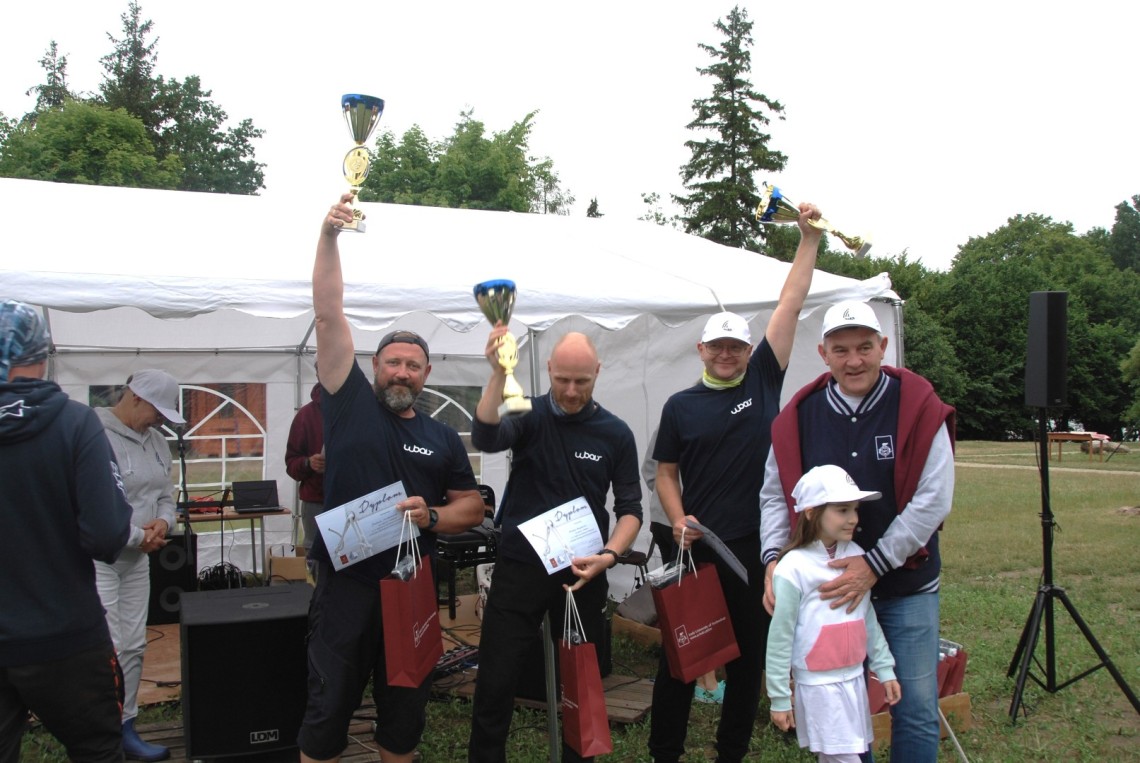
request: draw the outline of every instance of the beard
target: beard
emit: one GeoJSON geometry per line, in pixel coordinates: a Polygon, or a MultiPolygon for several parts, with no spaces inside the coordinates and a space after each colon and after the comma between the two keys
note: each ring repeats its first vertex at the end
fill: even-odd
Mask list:
{"type": "Polygon", "coordinates": [[[411,409],[416,400],[417,396],[410,388],[401,384],[391,383],[384,388],[376,387],[376,394],[381,403],[392,412],[399,414],[411,409]]]}

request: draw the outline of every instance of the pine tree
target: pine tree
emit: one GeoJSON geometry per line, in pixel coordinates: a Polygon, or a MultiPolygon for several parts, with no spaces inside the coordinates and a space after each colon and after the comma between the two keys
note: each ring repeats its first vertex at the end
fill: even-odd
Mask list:
{"type": "Polygon", "coordinates": [[[766,233],[753,216],[760,198],[755,177],[756,173],[780,171],[787,164],[785,155],[768,147],[771,136],[763,131],[773,117],[783,120],[783,104],[754,90],[748,78],[751,68],[752,23],[744,9],[737,6],[714,26],[726,37],[719,47],[702,44],[698,45],[715,60],[697,72],[714,79],[712,95],[692,102],[696,118],[688,125],[688,129],[714,133],[712,138],[685,142],[692,153],[689,162],[680,168],[680,174],[688,195],[673,196],[684,212],[681,217],[685,230],[725,245],[761,251],[761,239],[766,233]]]}
{"type": "Polygon", "coordinates": [[[25,120],[33,121],[36,115],[46,110],[61,107],[69,100],[73,100],[75,96],[69,90],[67,84],[67,57],[59,55],[57,42],[52,40],[43,58],[39,62],[46,75],[45,82],[26,90],[25,95],[36,94],[36,105],[33,113],[25,116],[25,120]]]}

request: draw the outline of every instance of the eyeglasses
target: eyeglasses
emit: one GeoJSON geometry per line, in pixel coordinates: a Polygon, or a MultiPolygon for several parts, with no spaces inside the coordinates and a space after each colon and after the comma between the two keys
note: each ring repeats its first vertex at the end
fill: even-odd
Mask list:
{"type": "Polygon", "coordinates": [[[739,356],[745,352],[750,346],[742,343],[728,343],[714,342],[704,344],[704,348],[713,356],[719,355],[723,353],[735,357],[739,356]]]}

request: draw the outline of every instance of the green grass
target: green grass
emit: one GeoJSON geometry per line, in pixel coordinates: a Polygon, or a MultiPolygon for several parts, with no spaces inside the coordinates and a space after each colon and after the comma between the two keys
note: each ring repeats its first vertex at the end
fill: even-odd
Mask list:
{"type": "MultiPolygon", "coordinates": [[[[1108,672],[1102,668],[1053,694],[1029,680],[1023,694],[1024,715],[1012,726],[1008,714],[1016,683],[1006,675],[1042,578],[1041,483],[1036,469],[1037,451],[1033,443],[960,442],[955,502],[941,539],[944,560],[941,615],[943,636],[963,644],[970,655],[964,687],[971,697],[972,727],[957,736],[972,763],[1036,761],[1140,761],[1140,719],[1108,672]]],[[[1140,505],[1140,453],[1114,456],[1108,463],[1091,462],[1070,442],[1061,463],[1050,461],[1050,505],[1056,521],[1053,546],[1054,583],[1063,589],[1135,694],[1140,688],[1140,513],[1125,510],[1140,505]]],[[[451,698],[429,704],[429,726],[421,748],[431,762],[464,760],[471,705],[451,698]]],[[[1059,600],[1055,607],[1056,678],[1059,684],[1095,665],[1099,660],[1059,600]]],[[[547,759],[546,714],[522,709],[515,715],[508,758],[513,763],[538,763],[547,759]]],[[[750,760],[778,763],[815,760],[768,725],[766,703],[754,730],[750,760]]],[[[718,712],[714,706],[694,705],[687,741],[689,761],[711,760],[718,712]]],[[[657,654],[618,636],[614,646],[615,673],[653,677],[657,654]]],[[[645,761],[648,723],[613,727],[614,752],[606,761],[645,761]]],[[[26,743],[24,760],[64,760],[42,732],[26,743]],[[29,753],[47,747],[46,758],[29,753]]],[[[953,745],[944,741],[939,761],[958,761],[953,745]]],[[[152,720],[151,713],[178,714],[175,707],[145,709],[141,721],[152,720]]],[[[1044,630],[1034,654],[1040,664],[1046,663],[1044,630]]],[[[1033,671],[1044,680],[1042,668],[1033,671]]]]}

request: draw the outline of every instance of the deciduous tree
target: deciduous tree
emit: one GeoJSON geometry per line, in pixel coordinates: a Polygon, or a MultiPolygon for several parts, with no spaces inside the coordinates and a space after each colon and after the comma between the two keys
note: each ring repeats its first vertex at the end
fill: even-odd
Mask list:
{"type": "Polygon", "coordinates": [[[0,176],[71,183],[172,189],[176,187],[181,173],[181,166],[176,156],[171,155],[162,160],[157,159],[143,123],[122,110],[70,100],[60,108],[46,111],[39,115],[35,125],[20,125],[9,137],[0,156],[0,176]]]}
{"type": "Polygon", "coordinates": [[[528,157],[528,143],[535,113],[530,114],[506,130],[487,136],[485,124],[473,118],[471,110],[461,113],[452,136],[438,143],[431,142],[418,126],[412,126],[398,141],[391,131],[382,132],[376,140],[371,171],[361,191],[361,199],[370,201],[506,211],[567,214],[575,198],[562,187],[552,160],[528,157]]]}

